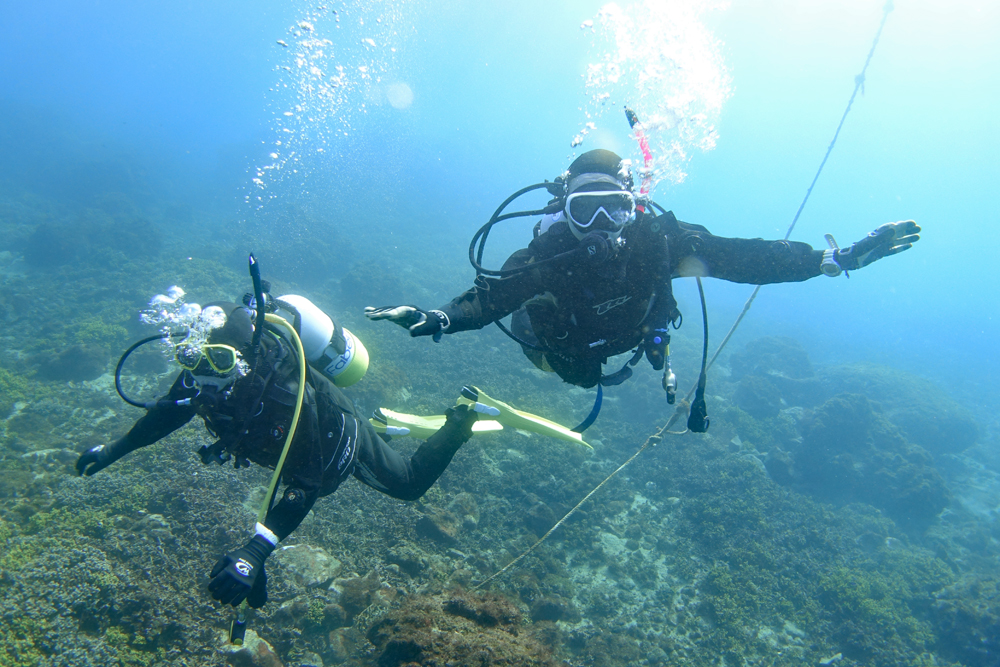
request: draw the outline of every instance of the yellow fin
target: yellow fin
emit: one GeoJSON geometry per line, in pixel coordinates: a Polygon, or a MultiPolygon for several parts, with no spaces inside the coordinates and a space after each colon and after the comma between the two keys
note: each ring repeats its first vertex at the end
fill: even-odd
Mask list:
{"type": "MultiPolygon", "coordinates": [[[[409,430],[408,437],[425,440],[439,430],[446,422],[446,415],[420,416],[397,412],[383,408],[379,409],[386,420],[385,425],[374,419],[369,420],[378,432],[386,432],[386,427],[405,428],[409,430]]],[[[503,425],[497,421],[486,419],[478,419],[473,425],[472,429],[473,433],[495,432],[503,429],[503,425]]]]}
{"type": "MultiPolygon", "coordinates": [[[[491,398],[476,387],[469,386],[478,394],[477,401],[482,404],[499,410],[500,414],[495,418],[503,425],[567,441],[574,442],[593,449],[589,444],[584,441],[582,435],[552,421],[530,413],[518,410],[501,401],[491,398]]],[[[472,405],[476,402],[464,397],[459,398],[458,403],[472,405]]]]}

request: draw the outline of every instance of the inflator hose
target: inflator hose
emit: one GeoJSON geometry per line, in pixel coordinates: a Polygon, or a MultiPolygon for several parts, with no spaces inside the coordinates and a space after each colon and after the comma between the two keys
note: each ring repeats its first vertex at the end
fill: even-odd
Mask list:
{"type": "MultiPolygon", "coordinates": [[[[298,354],[299,368],[300,374],[293,418],[289,429],[278,461],[275,467],[269,487],[257,516],[257,522],[263,525],[272,503],[286,458],[296,431],[300,416],[305,390],[307,374],[305,353],[298,333],[293,326],[280,316],[273,314],[267,314],[263,317],[267,322],[285,327],[290,333],[295,343],[298,354]]],[[[236,617],[232,622],[230,628],[230,642],[235,645],[242,645],[246,631],[248,602],[244,599],[239,608],[236,617]]],[[[259,270],[255,277],[255,289],[259,289],[259,270]]],[[[262,303],[258,300],[258,313],[263,313],[262,303]]],[[[256,264],[252,261],[251,268],[256,264]]]]}

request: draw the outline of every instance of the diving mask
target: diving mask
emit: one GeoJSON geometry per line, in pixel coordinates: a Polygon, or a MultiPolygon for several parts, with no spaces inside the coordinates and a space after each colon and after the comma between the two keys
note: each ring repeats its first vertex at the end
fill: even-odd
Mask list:
{"type": "Polygon", "coordinates": [[[599,230],[616,234],[628,223],[635,219],[636,206],[633,194],[627,190],[613,191],[603,191],[577,192],[566,196],[565,213],[572,224],[580,231],[599,230]]]}
{"type": "Polygon", "coordinates": [[[182,343],[176,347],[175,359],[180,366],[189,371],[195,371],[204,359],[212,370],[223,376],[231,374],[237,367],[239,363],[239,354],[235,348],[224,344],[212,344],[208,343],[198,346],[182,343]]]}

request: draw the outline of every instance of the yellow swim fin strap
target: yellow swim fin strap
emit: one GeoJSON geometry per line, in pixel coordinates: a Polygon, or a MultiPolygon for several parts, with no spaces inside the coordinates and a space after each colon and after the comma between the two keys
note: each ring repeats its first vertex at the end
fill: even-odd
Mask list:
{"type": "MultiPolygon", "coordinates": [[[[447,419],[445,415],[420,416],[397,412],[384,408],[377,409],[369,421],[377,432],[385,433],[391,436],[408,436],[425,440],[443,427],[447,419]]],[[[503,430],[503,426],[498,421],[478,419],[473,425],[473,433],[479,433],[503,430]]]]}
{"type": "Polygon", "coordinates": [[[470,385],[463,388],[462,396],[458,399],[458,403],[472,406],[474,410],[493,416],[503,425],[571,442],[577,443],[592,449],[590,445],[584,441],[582,435],[552,421],[536,415],[516,409],[501,401],[491,398],[475,386],[470,385]]]}
{"type": "Polygon", "coordinates": [[[280,479],[282,469],[298,424],[304,396],[307,376],[306,359],[300,337],[293,326],[280,316],[272,314],[265,314],[267,322],[285,327],[289,332],[296,346],[299,365],[299,378],[298,389],[292,422],[287,434],[283,448],[276,466],[266,495],[258,513],[257,522],[263,524],[273,499],[276,487],[280,479]]]}

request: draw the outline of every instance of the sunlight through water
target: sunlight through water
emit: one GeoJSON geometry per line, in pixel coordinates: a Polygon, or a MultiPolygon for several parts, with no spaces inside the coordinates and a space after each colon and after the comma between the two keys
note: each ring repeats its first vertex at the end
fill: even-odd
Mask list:
{"type": "MultiPolygon", "coordinates": [[[[685,170],[694,150],[709,151],[716,146],[716,124],[724,104],[731,94],[732,80],[721,53],[721,44],[702,22],[707,12],[724,10],[727,4],[709,0],[643,0],[623,6],[613,3],[605,4],[593,19],[583,22],[579,28],[592,40],[584,82],[585,101],[581,127],[570,144],[575,147],[585,143],[587,136],[600,129],[600,124],[619,124],[623,122],[623,107],[627,105],[636,112],[652,148],[651,183],[654,188],[658,182],[680,183],[688,176],[685,170]]],[[[633,163],[643,164],[641,157],[633,163]]]]}

